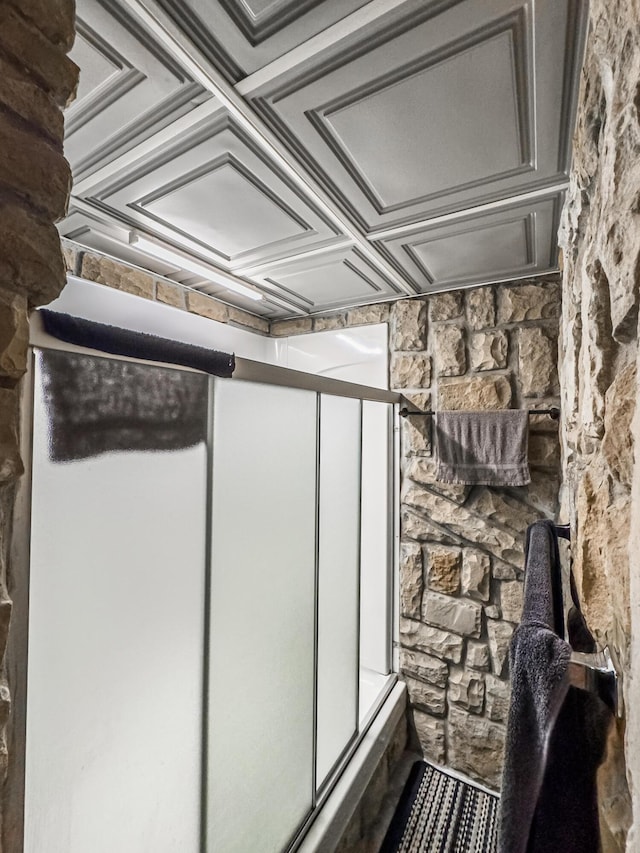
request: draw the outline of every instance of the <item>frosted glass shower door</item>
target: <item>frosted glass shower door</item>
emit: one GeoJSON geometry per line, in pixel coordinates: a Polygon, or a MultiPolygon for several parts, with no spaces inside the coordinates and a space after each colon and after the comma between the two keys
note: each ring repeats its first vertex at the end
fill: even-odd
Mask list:
{"type": "Polygon", "coordinates": [[[320,409],[320,448],[318,614],[317,763],[316,781],[319,788],[356,733],[358,724],[359,590],[361,418],[361,404],[359,400],[322,395],[320,409]]]}
{"type": "Polygon", "coordinates": [[[204,582],[205,578],[207,378],[200,374],[75,354],[49,351],[37,353],[33,445],[33,478],[24,853],[199,853],[200,821],[204,582]]]}
{"type": "Polygon", "coordinates": [[[375,700],[379,684],[384,683],[375,676],[388,674],[391,668],[390,647],[391,616],[390,609],[391,582],[390,577],[393,508],[392,503],[392,449],[391,445],[392,425],[392,407],[388,404],[364,400],[363,407],[361,576],[361,634],[360,638],[361,682],[361,711],[366,714],[369,704],[367,693],[375,700]]]}
{"type": "Polygon", "coordinates": [[[207,853],[282,853],[313,807],[314,687],[317,396],[314,392],[233,380],[215,380],[213,414],[213,474],[208,711],[207,824],[207,853]]]}

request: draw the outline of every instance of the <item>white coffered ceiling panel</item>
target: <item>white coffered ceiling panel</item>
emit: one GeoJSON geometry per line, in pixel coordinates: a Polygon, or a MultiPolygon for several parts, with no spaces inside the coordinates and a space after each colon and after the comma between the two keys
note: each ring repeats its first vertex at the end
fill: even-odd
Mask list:
{"type": "Polygon", "coordinates": [[[59,225],[63,235],[268,317],[314,313],[439,290],[525,277],[557,269],[556,228],[570,161],[570,146],[587,17],[585,0],[77,0],[78,36],[73,54],[81,69],[79,94],[67,114],[66,152],[72,164],[75,182],[69,216],[59,225]]]}
{"type": "Polygon", "coordinates": [[[399,294],[398,288],[388,280],[354,247],[332,250],[288,261],[256,273],[247,272],[247,277],[296,307],[308,312],[334,309],[378,301],[383,298],[399,294]]]}
{"type": "Polygon", "coordinates": [[[441,225],[433,225],[411,230],[406,234],[381,241],[381,246],[395,262],[407,269],[424,290],[449,286],[459,286],[480,281],[494,281],[534,275],[547,271],[555,265],[557,248],[555,238],[563,196],[557,194],[533,203],[506,206],[494,212],[458,217],[441,225]]]}
{"type": "Polygon", "coordinates": [[[224,110],[220,109],[218,115],[171,145],[155,151],[145,151],[146,156],[123,171],[114,173],[108,182],[88,196],[87,201],[103,211],[130,225],[166,237],[174,244],[193,251],[230,271],[269,258],[276,258],[335,243],[338,238],[337,232],[263,156],[253,143],[224,110]]]}
{"type": "Polygon", "coordinates": [[[79,0],[77,12],[77,34],[71,57],[81,69],[77,98],[66,113],[65,155],[72,165],[75,177],[80,177],[192,108],[197,103],[211,96],[192,81],[172,58],[156,44],[146,31],[129,15],[115,4],[104,4],[98,0],[79,0]]]}
{"type": "Polygon", "coordinates": [[[299,76],[292,70],[265,85],[251,96],[256,107],[319,179],[345,212],[369,233],[548,185],[567,175],[565,144],[570,117],[564,107],[571,95],[567,71],[576,60],[565,51],[575,22],[570,3],[559,0],[516,0],[465,0],[453,4],[427,4],[421,13],[405,20],[399,7],[397,21],[386,20],[384,39],[368,50],[353,44],[334,55],[330,48],[317,58],[318,67],[299,76]],[[541,76],[549,85],[539,85],[538,72],[541,76]]]}

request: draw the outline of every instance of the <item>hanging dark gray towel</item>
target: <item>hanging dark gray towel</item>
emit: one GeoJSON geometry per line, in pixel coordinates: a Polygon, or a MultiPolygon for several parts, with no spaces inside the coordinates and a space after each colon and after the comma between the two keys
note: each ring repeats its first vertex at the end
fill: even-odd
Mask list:
{"type": "Polygon", "coordinates": [[[565,642],[562,584],[556,534],[552,522],[540,521],[528,527],[526,543],[524,604],[521,623],[514,633],[510,649],[511,701],[507,730],[499,822],[498,853],[597,853],[600,849],[596,783],[596,771],[603,758],[611,713],[597,696],[569,685],[568,668],[573,644],[578,651],[594,652],[595,645],[582,616],[572,584],[574,603],[569,624],[569,642],[565,642]]]}
{"type": "Polygon", "coordinates": [[[435,413],[435,450],[438,463],[436,477],[439,482],[504,486],[521,486],[530,483],[528,460],[528,412],[524,410],[508,410],[504,411],[446,411],[435,413]]]}
{"type": "Polygon", "coordinates": [[[52,336],[62,341],[116,355],[185,366],[221,377],[231,377],[235,368],[235,355],[188,344],[152,335],[103,324],[40,308],[39,314],[42,318],[45,331],[52,336]]]}
{"type": "Polygon", "coordinates": [[[108,452],[125,451],[169,451],[187,448],[205,440],[207,432],[208,379],[204,374],[95,356],[51,350],[39,352],[48,425],[49,454],[53,462],[65,462],[87,458],[108,452]]]}

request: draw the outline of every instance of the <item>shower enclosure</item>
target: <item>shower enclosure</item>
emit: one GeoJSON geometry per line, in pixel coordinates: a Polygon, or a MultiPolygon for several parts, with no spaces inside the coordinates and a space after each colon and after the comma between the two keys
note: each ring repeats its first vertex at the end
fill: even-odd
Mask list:
{"type": "Polygon", "coordinates": [[[25,788],[25,853],[199,853],[278,853],[297,847],[395,680],[391,660],[395,395],[241,360],[233,379],[222,379],[183,369],[103,356],[58,344],[34,351],[31,546],[25,788]]]}

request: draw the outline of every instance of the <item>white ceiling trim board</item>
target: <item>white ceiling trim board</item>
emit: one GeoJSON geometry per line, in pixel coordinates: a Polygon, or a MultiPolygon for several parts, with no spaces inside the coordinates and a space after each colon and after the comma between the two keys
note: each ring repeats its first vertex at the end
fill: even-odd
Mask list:
{"type": "Polygon", "coordinates": [[[277,164],[281,170],[307,194],[311,194],[317,207],[342,231],[357,245],[370,262],[398,287],[402,293],[414,294],[416,290],[398,274],[397,270],[372,249],[366,237],[355,229],[351,225],[316,182],[305,173],[275,136],[248,106],[234,89],[158,6],[155,0],[128,0],[127,6],[153,33],[163,46],[185,69],[195,80],[216,96],[240,126],[277,164]]]}
{"type": "Polygon", "coordinates": [[[458,221],[536,200],[553,197],[566,190],[570,184],[567,180],[553,185],[499,200],[430,218],[406,225],[401,225],[372,233],[368,238],[373,243],[390,238],[408,235],[429,228],[452,222],[458,221]]]}
{"type": "Polygon", "coordinates": [[[243,97],[247,97],[287,72],[297,67],[328,49],[334,49],[344,40],[357,33],[365,27],[375,23],[383,16],[408,4],[409,0],[373,0],[369,3],[277,59],[235,84],[235,91],[243,97]]]}
{"type": "Polygon", "coordinates": [[[278,267],[296,263],[307,258],[311,258],[325,254],[336,254],[334,252],[354,246],[351,240],[345,240],[326,246],[322,246],[308,251],[304,251],[294,255],[289,255],[283,258],[275,260],[271,260],[243,267],[236,268],[233,272],[247,277],[258,274],[265,270],[269,270],[277,265],[278,267]]]}

